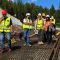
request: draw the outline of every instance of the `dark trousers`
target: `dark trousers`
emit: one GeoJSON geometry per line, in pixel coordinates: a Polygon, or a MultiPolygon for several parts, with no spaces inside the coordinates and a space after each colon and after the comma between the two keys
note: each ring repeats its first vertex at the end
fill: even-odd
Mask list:
{"type": "Polygon", "coordinates": [[[56,28],[55,24],[52,24],[55,30],[55,31],[52,32],[52,35],[55,35],[56,33],[56,28]]]}
{"type": "Polygon", "coordinates": [[[43,30],[43,42],[46,42],[47,41],[47,37],[46,32],[47,31],[43,30]]]}
{"type": "Polygon", "coordinates": [[[43,30],[42,29],[38,31],[38,36],[37,34],[38,40],[39,41],[43,41],[43,30]]]}
{"type": "Polygon", "coordinates": [[[46,34],[46,38],[48,43],[51,43],[52,41],[52,32],[47,31],[46,34]]]}

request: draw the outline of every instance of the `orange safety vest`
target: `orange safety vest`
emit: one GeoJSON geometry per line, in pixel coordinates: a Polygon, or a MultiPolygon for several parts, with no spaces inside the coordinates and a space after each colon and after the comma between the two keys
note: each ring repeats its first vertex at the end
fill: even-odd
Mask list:
{"type": "Polygon", "coordinates": [[[49,26],[51,23],[50,21],[45,21],[44,27],[45,31],[47,31],[49,26]]]}

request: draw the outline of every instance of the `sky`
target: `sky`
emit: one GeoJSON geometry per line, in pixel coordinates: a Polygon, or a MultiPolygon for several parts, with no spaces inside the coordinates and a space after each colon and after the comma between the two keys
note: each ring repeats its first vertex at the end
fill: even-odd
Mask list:
{"type": "Polygon", "coordinates": [[[43,8],[48,7],[46,8],[50,8],[52,4],[54,5],[55,9],[58,9],[59,8],[59,4],[60,0],[22,0],[23,3],[29,2],[27,3],[33,3],[39,6],[42,6],[43,8]]]}

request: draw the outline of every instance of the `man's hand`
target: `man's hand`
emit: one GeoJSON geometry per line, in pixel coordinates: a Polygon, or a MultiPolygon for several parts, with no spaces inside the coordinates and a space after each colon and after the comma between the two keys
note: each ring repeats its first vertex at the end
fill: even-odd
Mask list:
{"type": "Polygon", "coordinates": [[[29,24],[30,25],[32,25],[31,21],[29,24]]]}
{"type": "Polygon", "coordinates": [[[33,24],[31,20],[29,23],[29,25],[32,25],[33,24]]]}
{"type": "Polygon", "coordinates": [[[26,22],[23,24],[29,25],[33,25],[33,23],[31,22],[26,22]]]}

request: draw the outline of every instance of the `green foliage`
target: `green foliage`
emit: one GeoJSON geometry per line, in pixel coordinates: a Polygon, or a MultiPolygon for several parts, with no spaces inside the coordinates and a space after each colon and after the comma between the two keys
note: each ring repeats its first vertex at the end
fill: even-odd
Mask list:
{"type": "Polygon", "coordinates": [[[52,5],[50,9],[50,15],[53,15],[54,17],[55,9],[53,5],[52,5]]]}
{"type": "Polygon", "coordinates": [[[13,15],[13,17],[15,13],[16,15],[16,17],[22,21],[25,16],[26,13],[29,12],[31,13],[31,16],[32,20],[36,19],[36,17],[39,12],[42,13],[44,12],[45,13],[50,15],[51,17],[53,15],[58,23],[59,21],[60,23],[60,5],[58,10],[55,10],[54,6],[52,5],[50,9],[46,8],[44,8],[41,6],[37,6],[33,3],[29,3],[23,4],[22,1],[23,0],[19,1],[21,0],[17,0],[17,2],[14,2],[6,0],[0,0],[0,7],[7,10],[9,14],[13,15]]]}

